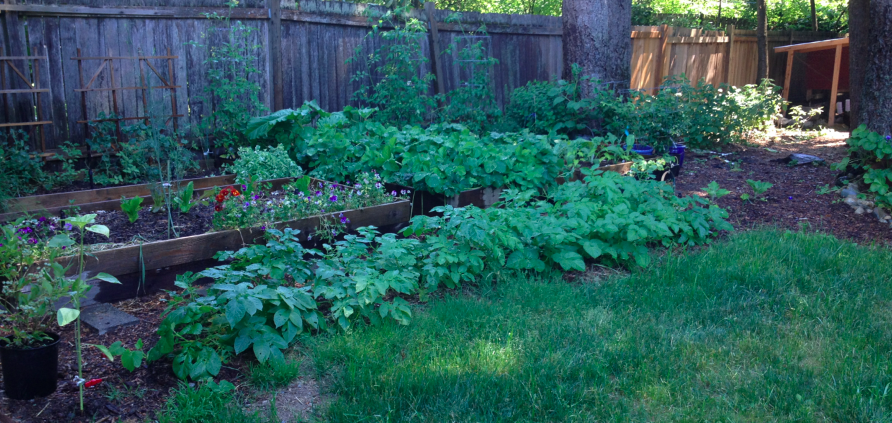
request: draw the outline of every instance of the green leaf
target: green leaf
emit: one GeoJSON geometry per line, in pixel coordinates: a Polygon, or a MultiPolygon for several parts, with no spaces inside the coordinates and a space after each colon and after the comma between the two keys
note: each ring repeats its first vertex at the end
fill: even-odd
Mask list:
{"type": "Polygon", "coordinates": [[[581,244],[584,250],[591,258],[595,259],[601,256],[603,252],[598,244],[592,241],[585,241],[581,244]]]}
{"type": "Polygon", "coordinates": [[[51,239],[48,243],[49,247],[55,248],[68,247],[74,245],[75,243],[68,235],[64,234],[58,234],[51,239]]]}
{"type": "Polygon", "coordinates": [[[95,279],[97,279],[110,283],[117,284],[121,284],[121,283],[115,276],[102,272],[101,272],[95,276],[95,279]]]}
{"type": "Polygon", "coordinates": [[[114,361],[114,356],[111,352],[107,347],[101,345],[91,344],[85,344],[85,345],[94,347],[104,354],[109,361],[114,361]]]}
{"type": "Polygon", "coordinates": [[[92,225],[86,228],[86,230],[92,232],[100,234],[109,237],[110,233],[108,227],[107,227],[103,225],[97,225],[92,225]]]}
{"type": "Polygon", "coordinates": [[[231,327],[235,327],[238,322],[242,320],[246,312],[246,307],[241,301],[237,300],[231,300],[225,307],[225,316],[231,327]]]}
{"type": "Polygon", "coordinates": [[[552,259],[560,265],[565,270],[574,270],[583,271],[585,270],[585,266],[583,258],[580,254],[570,251],[562,251],[553,255],[552,259]]]}
{"type": "Polygon", "coordinates": [[[67,308],[60,308],[57,312],[57,318],[59,326],[65,326],[78,319],[81,311],[73,309],[67,308]]]}
{"type": "Polygon", "coordinates": [[[64,222],[69,223],[78,228],[83,229],[86,225],[94,223],[96,218],[97,214],[88,214],[86,215],[77,216],[63,219],[64,222]]]}
{"type": "Polygon", "coordinates": [[[265,343],[259,343],[255,342],[253,346],[253,350],[257,359],[261,363],[265,362],[270,355],[270,346],[265,343]]]}

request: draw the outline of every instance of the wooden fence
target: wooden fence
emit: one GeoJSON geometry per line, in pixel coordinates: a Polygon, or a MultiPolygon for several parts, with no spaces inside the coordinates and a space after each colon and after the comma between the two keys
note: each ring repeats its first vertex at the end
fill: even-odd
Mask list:
{"type": "MultiPolygon", "coordinates": [[[[632,29],[633,48],[631,89],[647,89],[658,87],[665,77],[683,74],[693,81],[703,78],[708,82],[717,85],[723,83],[736,86],[756,83],[757,48],[755,31],[734,29],[732,25],[725,31],[706,31],[684,28],[639,26],[632,29]]],[[[769,61],[769,76],[778,84],[783,83],[786,55],[773,53],[773,48],[778,46],[837,38],[838,34],[827,32],[770,31],[768,35],[769,61]]],[[[794,72],[804,72],[804,62],[796,65],[794,72]]]]}
{"type": "MultiPolygon", "coordinates": [[[[82,121],[113,112],[136,122],[148,115],[185,115],[178,120],[181,130],[194,129],[214,105],[206,97],[208,67],[221,65],[208,60],[210,50],[225,43],[226,23],[209,15],[227,16],[244,23],[249,32],[247,46],[259,46],[250,52],[246,64],[259,70],[251,79],[260,86],[260,100],[268,110],[300,106],[304,101],[315,100],[326,110],[338,110],[351,103],[351,95],[361,86],[350,77],[365,66],[366,55],[382,43],[380,38],[366,37],[372,24],[369,16],[384,10],[376,6],[320,0],[242,0],[235,9],[222,8],[218,0],[32,0],[26,5],[6,0],[0,7],[4,56],[19,69],[35,69],[20,57],[47,56],[30,88],[27,84],[4,88],[24,90],[37,86],[50,89],[48,95],[4,95],[0,100],[0,124],[34,121],[40,109],[45,132],[31,140],[44,139],[45,149],[52,150],[68,140],[81,144],[90,129],[82,121]],[[346,63],[359,45],[366,54],[357,62],[346,63]],[[152,89],[148,87],[179,87],[174,89],[152,89]],[[91,62],[82,57],[98,58],[91,62]]],[[[421,41],[423,54],[429,59],[424,70],[436,72],[446,92],[464,83],[456,52],[431,56],[431,44],[443,51],[467,30],[485,25],[489,35],[490,55],[499,61],[491,70],[496,98],[503,107],[513,89],[533,80],[544,80],[562,75],[561,19],[557,17],[463,13],[460,23],[446,22],[452,12],[439,10],[413,11],[416,18],[436,26],[421,41]],[[432,44],[430,34],[437,33],[432,44]]],[[[632,33],[634,47],[632,89],[659,86],[660,76],[682,74],[716,83],[728,80],[736,84],[755,83],[755,60],[745,31],[734,31],[732,36],[674,28],[642,27],[632,33]],[[729,77],[727,69],[736,69],[729,77]]],[[[795,42],[830,38],[834,35],[796,35],[795,42]]],[[[783,44],[774,33],[770,41],[776,45],[783,44]]],[[[40,142],[31,142],[40,151],[40,142]]]]}

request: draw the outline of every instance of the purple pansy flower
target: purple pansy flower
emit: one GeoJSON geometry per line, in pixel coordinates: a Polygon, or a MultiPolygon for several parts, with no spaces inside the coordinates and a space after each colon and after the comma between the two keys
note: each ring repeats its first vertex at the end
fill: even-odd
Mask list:
{"type": "Polygon", "coordinates": [[[337,195],[333,195],[328,199],[332,202],[336,202],[338,199],[337,195]]]}

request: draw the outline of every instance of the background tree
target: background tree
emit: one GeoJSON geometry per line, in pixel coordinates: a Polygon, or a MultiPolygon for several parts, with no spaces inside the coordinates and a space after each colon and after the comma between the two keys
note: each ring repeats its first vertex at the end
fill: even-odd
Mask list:
{"type": "MultiPolygon", "coordinates": [[[[573,63],[581,67],[583,76],[589,76],[604,83],[616,83],[623,88],[627,88],[632,75],[630,67],[632,50],[631,33],[631,0],[564,0],[562,8],[564,72],[566,79],[571,76],[573,63]]],[[[590,83],[582,86],[582,96],[589,96],[593,94],[590,83]]]]}
{"type": "Polygon", "coordinates": [[[768,57],[767,34],[767,11],[766,0],[757,0],[756,4],[757,10],[757,76],[756,81],[761,81],[768,76],[768,57]]]}
{"type": "Polygon", "coordinates": [[[851,114],[853,127],[865,123],[870,130],[883,134],[892,132],[892,43],[892,0],[850,0],[849,9],[849,18],[851,23],[850,36],[850,78],[851,114]]]}

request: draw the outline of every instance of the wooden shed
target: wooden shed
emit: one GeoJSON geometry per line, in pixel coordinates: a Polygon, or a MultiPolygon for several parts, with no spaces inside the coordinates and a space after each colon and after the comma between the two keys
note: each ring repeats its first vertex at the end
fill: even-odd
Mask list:
{"type": "Polygon", "coordinates": [[[783,88],[783,98],[788,100],[792,76],[793,64],[797,54],[807,54],[806,61],[807,69],[804,75],[797,75],[797,77],[805,77],[807,90],[829,90],[830,94],[828,109],[828,122],[833,123],[837,110],[837,97],[840,91],[848,91],[849,83],[849,37],[776,47],[774,52],[778,53],[787,52],[787,57],[783,88]]]}

